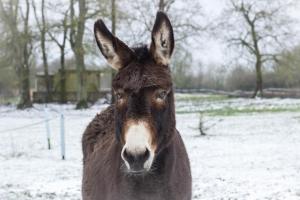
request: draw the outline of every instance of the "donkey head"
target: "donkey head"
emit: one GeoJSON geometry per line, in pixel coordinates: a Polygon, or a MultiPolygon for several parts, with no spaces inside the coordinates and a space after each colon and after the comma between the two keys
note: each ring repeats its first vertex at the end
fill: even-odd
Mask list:
{"type": "Polygon", "coordinates": [[[162,12],[158,12],[152,32],[152,41],[149,48],[145,46],[134,48],[130,48],[111,33],[104,24],[102,20],[98,20],[95,24],[94,28],[95,36],[98,46],[112,68],[119,70],[114,78],[112,86],[116,97],[115,109],[116,135],[122,146],[121,156],[129,172],[139,174],[149,171],[159,154],[167,145],[175,130],[174,101],[170,71],[168,66],[174,47],[174,38],[171,24],[167,16],[162,12]]]}

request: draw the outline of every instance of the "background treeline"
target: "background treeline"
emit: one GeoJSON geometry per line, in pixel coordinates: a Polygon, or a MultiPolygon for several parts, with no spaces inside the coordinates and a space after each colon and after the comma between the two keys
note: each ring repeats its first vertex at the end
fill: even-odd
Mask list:
{"type": "Polygon", "coordinates": [[[60,60],[59,65],[61,92],[60,102],[65,104],[66,67],[66,59],[74,58],[77,77],[77,108],[83,108],[87,107],[86,64],[107,67],[100,55],[99,51],[95,44],[93,30],[93,25],[96,20],[100,18],[104,20],[113,33],[118,35],[124,41],[133,46],[142,43],[149,43],[150,37],[150,31],[153,25],[153,20],[158,10],[161,10],[170,14],[176,34],[176,43],[182,47],[178,51],[185,49],[192,40],[193,37],[198,35],[205,29],[202,24],[198,23],[197,16],[201,16],[201,8],[199,2],[190,0],[183,4],[179,1],[169,0],[146,1],[140,0],[136,1],[130,0],[67,0],[63,1],[35,0],[0,0],[0,78],[0,91],[1,97],[6,96],[18,96],[18,108],[26,108],[32,106],[32,91],[37,66],[41,66],[45,77],[46,97],[45,102],[51,102],[50,63],[54,60],[60,60]]]}
{"type": "MultiPolygon", "coordinates": [[[[191,65],[187,59],[185,64],[176,60],[179,63],[174,63],[174,72],[173,70],[176,86],[179,88],[199,88],[219,90],[229,91],[240,90],[251,91],[255,88],[256,74],[255,70],[253,69],[251,65],[228,65],[220,66],[212,65],[204,66],[199,64],[203,70],[199,70],[197,73],[179,68],[181,64],[183,69],[191,65]]],[[[300,88],[300,45],[288,51],[282,52],[279,57],[279,60],[274,64],[270,64],[268,68],[264,68],[263,71],[264,88],[300,88]]]]}

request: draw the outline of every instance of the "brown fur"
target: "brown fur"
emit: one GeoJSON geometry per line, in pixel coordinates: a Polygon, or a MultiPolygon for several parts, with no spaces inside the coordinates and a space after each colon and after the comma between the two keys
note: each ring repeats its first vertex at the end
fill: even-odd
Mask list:
{"type": "MultiPolygon", "coordinates": [[[[176,129],[174,101],[174,97],[169,67],[161,63],[153,54],[155,44],[151,44],[151,51],[145,47],[137,48],[130,50],[130,55],[134,57],[126,64],[119,66],[119,71],[113,81],[113,87],[115,91],[122,91],[121,99],[96,116],[88,126],[83,135],[82,142],[84,167],[83,172],[82,192],[83,200],[191,200],[191,175],[189,161],[183,142],[179,133],[176,129]],[[121,156],[121,151],[124,144],[124,131],[130,122],[141,119],[148,122],[152,139],[152,145],[155,146],[155,157],[150,171],[136,175],[127,171],[121,156]],[[157,100],[157,96],[161,90],[166,91],[166,97],[157,100]]],[[[159,30],[159,24],[164,23],[171,26],[166,16],[162,13],[158,13],[154,29],[156,34],[159,30]]],[[[170,49],[166,49],[167,56],[161,60],[166,61],[171,55],[174,45],[172,28],[168,27],[172,37],[167,37],[170,49]]],[[[109,53],[111,56],[120,59],[118,49],[112,49],[109,53]]],[[[101,23],[99,34],[107,33],[107,32],[101,23]]],[[[125,58],[126,52],[125,51],[120,54],[125,58]]],[[[99,48],[102,44],[98,42],[99,48]]],[[[110,41],[106,41],[109,46],[110,41]]],[[[166,42],[164,39],[164,46],[166,42]]]]}

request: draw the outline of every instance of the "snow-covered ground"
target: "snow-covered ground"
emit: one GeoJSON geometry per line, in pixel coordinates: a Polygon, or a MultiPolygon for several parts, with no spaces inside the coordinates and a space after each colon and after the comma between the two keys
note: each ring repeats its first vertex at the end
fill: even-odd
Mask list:
{"type": "MultiPolygon", "coordinates": [[[[177,126],[182,135],[190,157],[193,177],[193,199],[218,199],[242,199],[300,199],[300,112],[290,111],[294,108],[297,109],[300,104],[300,100],[291,100],[271,99],[267,100],[223,99],[190,100],[181,95],[177,95],[178,103],[177,126]],[[277,112],[241,113],[237,115],[210,115],[204,116],[204,126],[214,124],[207,132],[207,136],[200,137],[198,132],[199,114],[192,111],[228,107],[228,105],[234,108],[246,108],[250,106],[257,109],[272,108],[287,108],[287,112],[277,112]]],[[[48,105],[50,122],[52,150],[47,150],[45,118],[45,113],[43,105],[35,105],[35,108],[23,111],[16,111],[14,107],[6,106],[0,106],[0,200],[21,200],[33,199],[37,200],[60,199],[72,200],[81,199],[81,175],[82,171],[81,136],[86,126],[96,114],[107,106],[98,104],[87,110],[81,111],[74,110],[72,104],[61,107],[57,105],[48,105]],[[64,110],[66,137],[66,160],[60,160],[60,120],[59,113],[64,110]]]]}

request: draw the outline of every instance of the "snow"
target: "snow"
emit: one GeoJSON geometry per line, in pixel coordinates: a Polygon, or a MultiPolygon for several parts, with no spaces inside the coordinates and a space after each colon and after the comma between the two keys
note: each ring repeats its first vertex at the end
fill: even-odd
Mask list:
{"type": "MultiPolygon", "coordinates": [[[[300,112],[292,112],[260,113],[243,114],[228,116],[204,116],[205,121],[213,121],[218,123],[207,131],[207,136],[200,136],[197,127],[199,123],[199,115],[193,112],[180,114],[180,111],[177,115],[177,127],[182,135],[190,157],[193,179],[193,199],[278,199],[300,199],[300,112]]],[[[48,106],[50,122],[52,150],[47,149],[45,117],[44,105],[37,105],[32,109],[18,112],[13,106],[0,106],[0,200],[15,200],[20,199],[25,200],[34,199],[38,200],[59,199],[73,200],[81,199],[81,183],[82,167],[81,136],[86,126],[98,112],[104,109],[107,105],[96,105],[85,111],[75,111],[73,105],[62,106],[52,104],[48,106]],[[60,114],[63,110],[65,117],[66,143],[66,160],[61,160],[60,149],[60,114]],[[27,124],[36,124],[31,127],[27,124]]],[[[281,106],[289,108],[300,103],[300,100],[262,99],[251,100],[241,99],[233,99],[204,102],[196,105],[218,108],[222,105],[233,105],[238,108],[250,106],[255,107],[281,106]]],[[[187,101],[178,101],[177,109],[197,109],[187,101]]]]}

